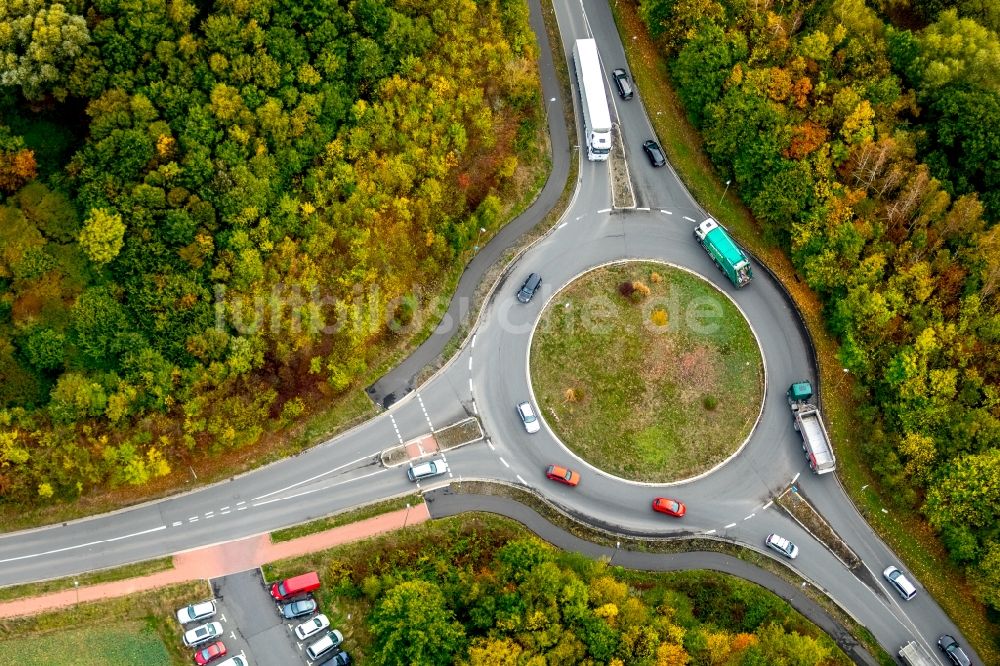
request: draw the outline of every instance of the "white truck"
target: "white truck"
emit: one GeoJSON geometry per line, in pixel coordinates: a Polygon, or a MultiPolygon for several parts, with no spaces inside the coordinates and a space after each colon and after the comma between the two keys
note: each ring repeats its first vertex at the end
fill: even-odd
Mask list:
{"type": "Polygon", "coordinates": [[[592,161],[607,161],[611,148],[611,118],[595,39],[578,39],[574,44],[573,57],[584,117],[584,133],[588,159],[592,161]]]}
{"type": "Polygon", "coordinates": [[[835,470],[836,462],[830,439],[817,407],[809,401],[813,395],[811,384],[807,381],[793,383],[786,393],[793,416],[793,422],[803,441],[802,447],[810,467],[817,474],[825,474],[835,470]]]}
{"type": "Polygon", "coordinates": [[[910,641],[901,647],[898,654],[903,661],[908,666],[938,666],[938,662],[934,659],[922,648],[915,641],[910,641]]]}

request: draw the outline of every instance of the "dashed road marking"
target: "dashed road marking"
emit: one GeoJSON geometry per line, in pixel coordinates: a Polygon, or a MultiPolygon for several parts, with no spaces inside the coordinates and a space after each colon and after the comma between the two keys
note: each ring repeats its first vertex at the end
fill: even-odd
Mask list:
{"type": "Polygon", "coordinates": [[[221,512],[226,512],[230,510],[230,506],[225,506],[220,509],[221,512]]]}
{"type": "Polygon", "coordinates": [[[194,517],[189,517],[188,521],[191,522],[196,522],[200,519],[199,518],[198,516],[192,516],[194,517]]]}
{"type": "Polygon", "coordinates": [[[660,212],[669,215],[673,215],[673,212],[671,211],[661,209],[660,212]]]}
{"type": "Polygon", "coordinates": [[[172,527],[176,527],[181,525],[184,523],[181,521],[176,521],[172,523],[172,527]]]}
{"type": "Polygon", "coordinates": [[[791,482],[793,484],[796,482],[799,477],[801,473],[796,473],[791,482]]]}
{"type": "Polygon", "coordinates": [[[724,529],[728,529],[736,526],[736,525],[735,521],[734,523],[731,523],[725,526],[724,529]]]}
{"type": "MultiPolygon", "coordinates": [[[[564,222],[559,225],[558,225],[557,229],[561,229],[562,228],[568,224],[568,222],[564,222]]],[[[578,220],[581,218],[577,218],[578,220]]]]}
{"type": "Polygon", "coordinates": [[[241,506],[237,508],[237,511],[240,511],[245,510],[249,507],[245,506],[241,506]]]}
{"type": "Polygon", "coordinates": [[[694,219],[687,216],[683,216],[683,219],[693,222],[695,221],[694,219]]]}
{"type": "Polygon", "coordinates": [[[638,211],[644,212],[648,212],[652,209],[648,207],[640,207],[635,209],[638,211]]]}
{"type": "MultiPolygon", "coordinates": [[[[403,444],[404,442],[394,418],[394,417],[390,412],[390,420],[398,440],[399,444],[403,444]]],[[[471,384],[471,379],[470,382],[471,384]]]]}
{"type": "Polygon", "coordinates": [[[468,368],[471,373],[472,367],[472,357],[470,356],[468,364],[468,368]]]}
{"type": "Polygon", "coordinates": [[[765,510],[771,506],[774,503],[773,500],[765,504],[762,508],[765,510]]]}
{"type": "Polygon", "coordinates": [[[752,518],[756,515],[755,512],[747,516],[743,519],[744,521],[748,520],[752,518]]]}
{"type": "Polygon", "coordinates": [[[704,534],[712,534],[716,533],[716,531],[715,529],[711,529],[704,532],[704,534]]]}
{"type": "Polygon", "coordinates": [[[478,415],[478,408],[474,400],[472,403],[472,407],[475,415],[478,415]]]}
{"type": "Polygon", "coordinates": [[[491,451],[495,451],[496,450],[494,446],[491,441],[492,440],[487,439],[486,442],[491,451]]]}
{"type": "Polygon", "coordinates": [[[209,511],[204,514],[205,519],[210,519],[214,517],[214,511],[209,511]]]}
{"type": "Polygon", "coordinates": [[[473,390],[473,384],[471,376],[469,379],[469,390],[471,394],[473,390]]]}
{"type": "Polygon", "coordinates": [[[502,456],[500,456],[499,459],[505,466],[505,467],[510,468],[510,466],[502,456]]]}
{"type": "Polygon", "coordinates": [[[470,348],[474,349],[476,341],[477,334],[475,334],[472,336],[470,348]]]}
{"type": "Polygon", "coordinates": [[[603,214],[611,211],[613,209],[609,208],[605,208],[607,209],[603,209],[596,211],[600,214],[603,214]]]}
{"type": "Polygon", "coordinates": [[[516,475],[516,477],[523,485],[528,486],[527,482],[519,475],[516,475]]]}
{"type": "MultiPolygon", "coordinates": [[[[416,395],[422,411],[424,415],[430,429],[433,433],[434,428],[425,406],[422,400],[421,396],[418,391],[416,395]]],[[[471,367],[471,356],[470,358],[470,369],[471,367]]]]}

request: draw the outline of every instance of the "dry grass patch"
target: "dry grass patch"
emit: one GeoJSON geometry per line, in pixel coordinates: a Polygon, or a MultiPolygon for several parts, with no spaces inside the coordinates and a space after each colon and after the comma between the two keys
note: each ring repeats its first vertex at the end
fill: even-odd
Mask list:
{"type": "Polygon", "coordinates": [[[617,475],[649,482],[675,481],[702,472],[727,458],[747,437],[758,413],[763,390],[763,369],[760,352],[748,325],[730,301],[708,283],[685,272],[652,262],[632,262],[593,270],[559,293],[546,309],[532,343],[531,360],[532,381],[540,410],[566,445],[591,464],[617,475]]]}

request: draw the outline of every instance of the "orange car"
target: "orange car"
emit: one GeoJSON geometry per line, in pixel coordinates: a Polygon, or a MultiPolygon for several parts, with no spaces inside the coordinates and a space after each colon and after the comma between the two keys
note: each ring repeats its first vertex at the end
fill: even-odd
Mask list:
{"type": "Polygon", "coordinates": [[[557,465],[551,465],[546,468],[546,478],[571,486],[575,486],[579,483],[580,479],[579,473],[557,465]]]}
{"type": "Polygon", "coordinates": [[[662,497],[658,497],[653,501],[652,506],[653,510],[659,512],[676,517],[683,517],[686,512],[686,508],[684,504],[676,500],[662,497]]]}

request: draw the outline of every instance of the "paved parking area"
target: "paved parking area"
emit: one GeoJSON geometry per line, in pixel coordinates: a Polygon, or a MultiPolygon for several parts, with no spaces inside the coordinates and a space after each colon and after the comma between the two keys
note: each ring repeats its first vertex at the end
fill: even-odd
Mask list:
{"type": "Polygon", "coordinates": [[[259,568],[213,579],[211,583],[218,599],[225,605],[229,618],[228,630],[236,636],[233,647],[229,647],[229,634],[225,640],[231,654],[238,654],[237,643],[244,649],[252,666],[278,666],[304,663],[304,653],[298,649],[292,633],[277,611],[276,605],[265,588],[259,568]]]}

